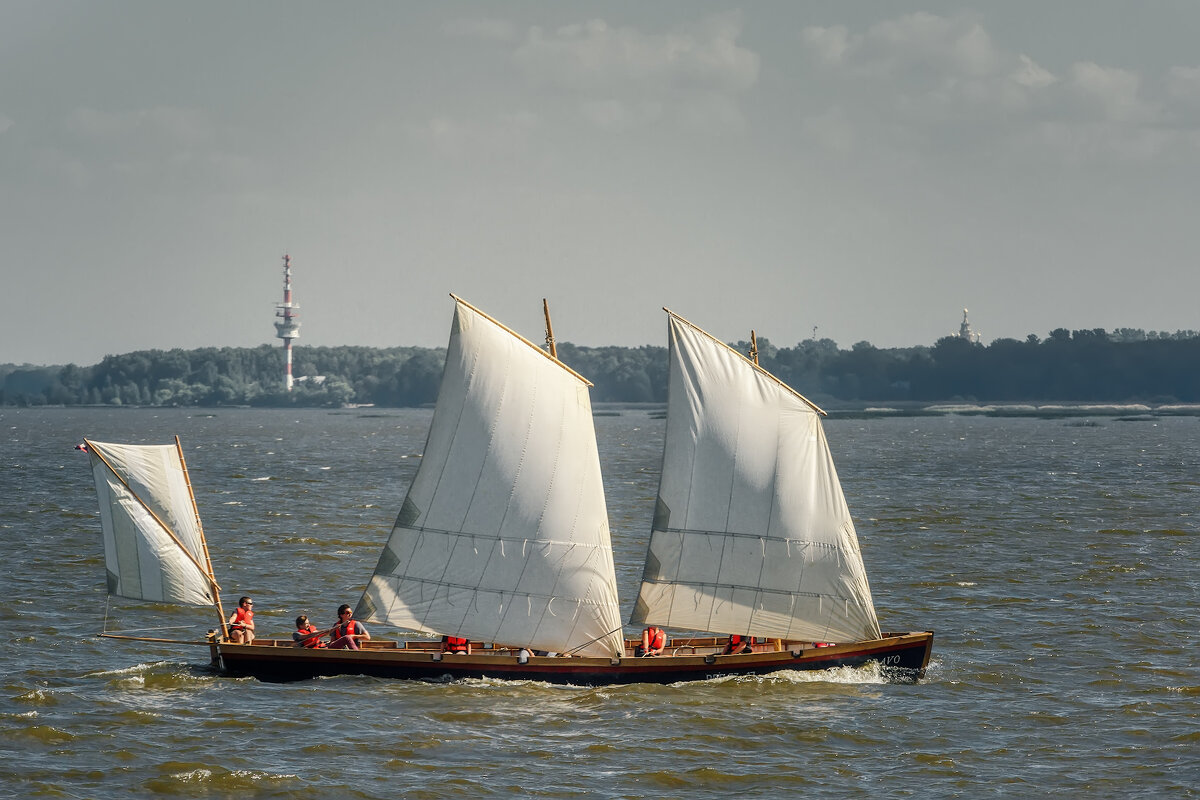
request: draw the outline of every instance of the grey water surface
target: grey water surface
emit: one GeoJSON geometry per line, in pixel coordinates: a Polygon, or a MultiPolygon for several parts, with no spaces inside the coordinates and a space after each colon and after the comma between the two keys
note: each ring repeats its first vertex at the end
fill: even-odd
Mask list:
{"type": "MultiPolygon", "coordinates": [[[[137,444],[182,441],[228,614],[242,593],[255,597],[259,634],[287,635],[298,612],[329,623],[338,604],[357,602],[420,458],[431,414],[429,410],[2,409],[0,415],[1,620],[9,639],[0,650],[0,797],[416,798],[485,797],[597,798],[767,796],[819,797],[1194,797],[1200,795],[1200,676],[1196,656],[1200,595],[1200,419],[1186,417],[1136,421],[965,417],[832,419],[824,423],[858,531],[883,629],[938,631],[926,679],[915,685],[889,684],[872,668],[656,686],[592,688],[489,681],[426,683],[344,677],[277,686],[213,673],[205,647],[96,638],[101,629],[192,640],[217,623],[215,612],[107,599],[95,493],[86,456],[71,449],[84,437],[137,444]]],[[[596,417],[620,587],[627,619],[652,515],[664,422],[657,414],[637,409],[596,417]]]]}

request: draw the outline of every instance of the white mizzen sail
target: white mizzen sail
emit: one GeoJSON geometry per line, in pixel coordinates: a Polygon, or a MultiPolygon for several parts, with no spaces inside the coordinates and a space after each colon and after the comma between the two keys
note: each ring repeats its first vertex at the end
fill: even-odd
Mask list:
{"type": "Polygon", "coordinates": [[[442,381],[422,462],[355,616],[405,628],[529,648],[603,656],[623,654],[623,638],[607,515],[587,382],[540,349],[456,297],[456,306],[442,381]]]}
{"type": "Polygon", "coordinates": [[[879,638],[880,631],[854,528],[816,409],[808,400],[724,344],[668,310],[670,350],[668,410],[663,469],[644,573],[631,624],[649,623],[689,630],[818,641],[856,641],[879,638]]]}
{"type": "Polygon", "coordinates": [[[179,445],[126,445],[85,440],[99,499],[109,594],[132,599],[204,606],[216,606],[216,588],[201,526],[179,445]]]}

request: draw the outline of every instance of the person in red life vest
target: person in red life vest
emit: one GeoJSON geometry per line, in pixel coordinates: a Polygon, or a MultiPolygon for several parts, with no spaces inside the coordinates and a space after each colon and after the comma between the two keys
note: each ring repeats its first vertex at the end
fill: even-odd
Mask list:
{"type": "Polygon", "coordinates": [[[442,643],[443,652],[464,655],[470,655],[472,650],[470,640],[462,637],[442,636],[442,643]]]}
{"type": "Polygon", "coordinates": [[[297,629],[292,635],[295,647],[314,648],[325,648],[325,643],[321,641],[321,637],[330,633],[330,631],[319,631],[309,620],[307,616],[301,615],[295,620],[297,629]]]}
{"type": "Polygon", "coordinates": [[[656,656],[662,654],[666,644],[666,638],[665,631],[661,628],[654,626],[650,626],[643,631],[642,644],[635,649],[635,657],[656,656]]]}
{"type": "Polygon", "coordinates": [[[247,596],[241,596],[238,606],[228,620],[230,631],[230,638],[233,643],[239,643],[248,644],[252,643],[255,637],[255,628],[253,620],[253,600],[247,596]]]}
{"type": "Polygon", "coordinates": [[[730,635],[728,643],[724,651],[725,654],[739,654],[752,652],[752,638],[748,636],[730,635]]]}
{"type": "Polygon", "coordinates": [[[332,628],[330,633],[332,640],[327,647],[331,649],[344,649],[359,650],[359,640],[369,640],[370,636],[364,626],[352,618],[353,612],[349,605],[344,604],[338,608],[338,623],[332,628]]]}

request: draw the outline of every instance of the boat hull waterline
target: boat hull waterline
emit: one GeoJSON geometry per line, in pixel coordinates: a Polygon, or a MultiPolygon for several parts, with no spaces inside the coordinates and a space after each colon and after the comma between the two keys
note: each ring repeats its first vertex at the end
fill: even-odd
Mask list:
{"type": "Polygon", "coordinates": [[[258,640],[248,645],[221,641],[211,644],[214,665],[229,675],[250,676],[266,682],[288,682],[323,677],[359,675],[380,678],[430,680],[490,679],[531,681],[584,686],[643,683],[668,684],[686,681],[767,674],[785,670],[819,670],[879,663],[890,681],[914,683],[922,677],[930,659],[933,631],[904,633],[887,633],[879,640],[817,647],[810,643],[782,642],[782,649],[767,648],[740,655],[720,655],[714,645],[691,645],[692,640],[672,641],[675,654],[640,658],[550,657],[520,654],[514,649],[485,649],[468,655],[444,654],[435,642],[369,642],[367,647],[359,651],[298,648],[286,640],[258,640]]]}

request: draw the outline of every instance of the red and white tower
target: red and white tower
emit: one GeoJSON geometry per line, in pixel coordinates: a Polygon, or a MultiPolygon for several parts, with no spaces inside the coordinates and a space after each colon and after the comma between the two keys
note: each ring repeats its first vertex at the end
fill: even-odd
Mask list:
{"type": "Polygon", "coordinates": [[[298,304],[292,302],[290,257],[286,253],[283,257],[284,267],[284,302],[278,305],[276,316],[281,318],[274,323],[277,331],[276,337],[283,339],[286,365],[285,370],[285,380],[286,390],[290,392],[293,386],[292,365],[292,340],[299,337],[298,304]]]}

